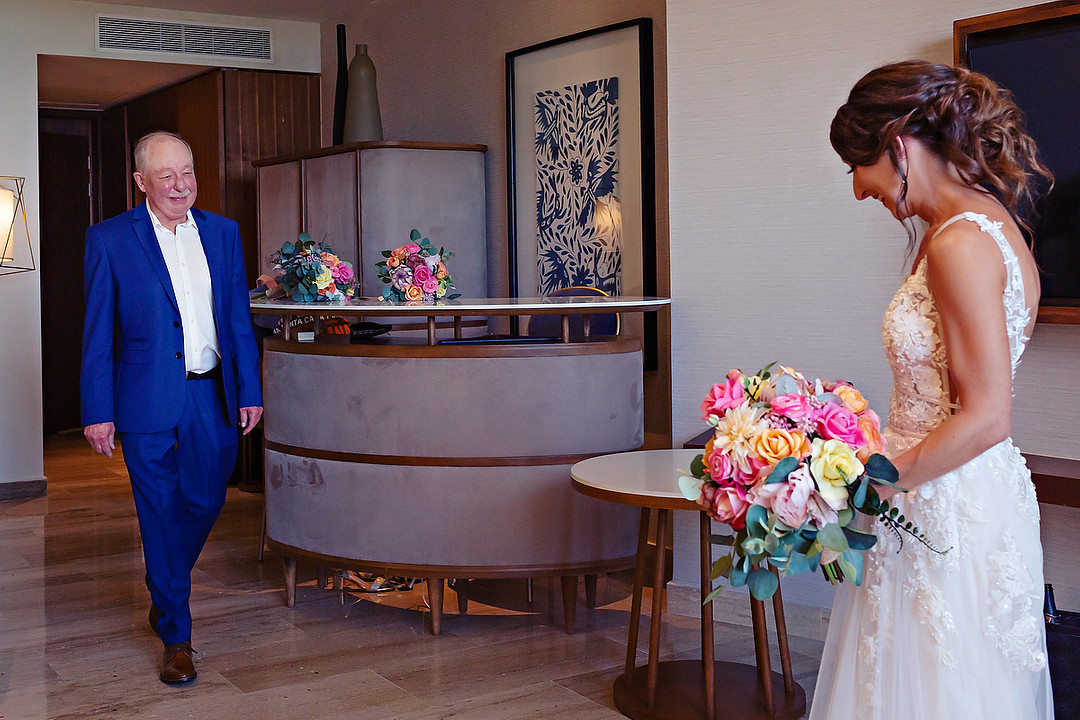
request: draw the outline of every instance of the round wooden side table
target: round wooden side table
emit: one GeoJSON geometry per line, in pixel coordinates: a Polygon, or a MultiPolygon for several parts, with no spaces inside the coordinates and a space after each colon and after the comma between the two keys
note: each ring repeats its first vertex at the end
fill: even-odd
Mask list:
{"type": "Polygon", "coordinates": [[[750,598],[757,666],[714,661],[712,603],[703,605],[701,615],[702,661],[659,661],[665,567],[665,539],[673,510],[688,510],[700,512],[701,598],[711,591],[711,566],[710,519],[697,503],[684,499],[677,486],[677,469],[688,470],[698,450],[647,450],[598,456],[571,466],[573,488],[588,496],[641,508],[633,593],[629,625],[625,671],[615,681],[613,691],[616,707],[625,715],[636,720],[798,720],[806,711],[805,691],[793,680],[780,590],[772,597],[782,674],[771,671],[764,602],[750,598]],[[635,667],[651,511],[657,512],[654,540],[658,552],[654,570],[648,660],[644,667],[635,667]]]}

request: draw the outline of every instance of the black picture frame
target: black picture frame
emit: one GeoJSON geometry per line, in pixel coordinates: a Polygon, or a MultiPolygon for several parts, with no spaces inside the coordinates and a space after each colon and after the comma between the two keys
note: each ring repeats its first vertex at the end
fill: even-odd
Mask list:
{"type": "MultiPolygon", "coordinates": [[[[521,279],[536,267],[535,156],[532,146],[523,148],[523,139],[535,137],[535,114],[524,111],[533,101],[536,91],[566,86],[602,76],[619,76],[620,108],[625,97],[631,110],[620,114],[620,144],[620,188],[626,193],[621,199],[623,228],[634,241],[624,248],[624,295],[657,295],[653,30],[651,18],[637,18],[576,33],[508,52],[505,58],[506,100],[508,261],[510,297],[535,296],[536,290],[525,287],[521,279]]],[[[656,343],[658,321],[654,313],[643,315],[646,370],[657,367],[656,343]]]]}

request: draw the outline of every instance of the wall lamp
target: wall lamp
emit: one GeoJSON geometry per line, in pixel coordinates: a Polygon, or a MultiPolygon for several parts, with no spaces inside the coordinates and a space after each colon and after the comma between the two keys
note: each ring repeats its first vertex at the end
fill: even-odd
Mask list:
{"type": "Polygon", "coordinates": [[[32,248],[30,241],[23,197],[24,177],[0,176],[0,276],[36,270],[32,248]]]}

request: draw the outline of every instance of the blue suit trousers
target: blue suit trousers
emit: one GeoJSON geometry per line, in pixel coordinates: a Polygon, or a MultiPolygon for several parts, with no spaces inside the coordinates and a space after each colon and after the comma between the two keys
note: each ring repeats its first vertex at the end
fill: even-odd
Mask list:
{"type": "Polygon", "coordinates": [[[164,645],[190,641],[192,624],[189,604],[192,569],[225,502],[227,483],[237,457],[238,431],[228,419],[221,378],[185,380],[185,400],[179,423],[176,427],[160,432],[144,433],[128,432],[118,433],[132,486],[142,539],[147,585],[153,602],[161,614],[158,630],[164,645]]]}

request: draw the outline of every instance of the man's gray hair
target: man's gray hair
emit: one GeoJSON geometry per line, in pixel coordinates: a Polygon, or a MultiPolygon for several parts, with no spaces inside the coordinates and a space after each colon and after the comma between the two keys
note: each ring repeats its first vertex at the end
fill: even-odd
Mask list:
{"type": "Polygon", "coordinates": [[[156,139],[164,137],[172,138],[181,142],[187,149],[192,158],[192,162],[194,165],[193,153],[189,144],[181,137],[175,133],[167,131],[155,131],[145,135],[138,140],[134,150],[135,171],[140,173],[144,172],[147,160],[148,150],[149,144],[156,139]]]}

